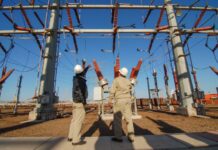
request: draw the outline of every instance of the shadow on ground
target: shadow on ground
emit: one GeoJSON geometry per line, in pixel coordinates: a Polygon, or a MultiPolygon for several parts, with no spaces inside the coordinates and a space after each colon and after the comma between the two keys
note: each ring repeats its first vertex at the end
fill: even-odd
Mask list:
{"type": "Polygon", "coordinates": [[[30,122],[23,123],[16,125],[12,126],[3,128],[0,128],[0,135],[4,133],[5,133],[15,130],[24,128],[35,125],[39,124],[45,121],[32,121],[30,122]]]}
{"type": "Polygon", "coordinates": [[[147,118],[155,123],[160,126],[159,129],[164,133],[183,133],[186,132],[180,129],[165,122],[161,120],[155,120],[149,117],[147,117],[147,118]]]}

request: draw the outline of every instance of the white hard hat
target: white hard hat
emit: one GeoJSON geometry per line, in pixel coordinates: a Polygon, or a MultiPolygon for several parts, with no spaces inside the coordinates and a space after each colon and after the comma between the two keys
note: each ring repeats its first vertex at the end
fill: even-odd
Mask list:
{"type": "Polygon", "coordinates": [[[82,71],[83,73],[83,69],[82,66],[77,64],[78,65],[75,65],[74,69],[74,73],[77,74],[81,73],[82,71]]]}
{"type": "Polygon", "coordinates": [[[119,71],[121,75],[126,76],[127,76],[128,72],[127,68],[124,67],[119,70],[119,71]]]}

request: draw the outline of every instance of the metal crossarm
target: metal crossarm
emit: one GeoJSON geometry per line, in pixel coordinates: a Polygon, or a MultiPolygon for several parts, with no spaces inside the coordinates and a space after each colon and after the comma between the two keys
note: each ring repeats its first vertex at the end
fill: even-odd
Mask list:
{"type": "Polygon", "coordinates": [[[45,28],[45,26],[43,22],[39,16],[37,12],[34,11],[34,14],[37,19],[43,28],[45,28]]]}
{"type": "MultiPolygon", "coordinates": [[[[69,4],[68,8],[86,9],[113,9],[114,7],[114,5],[102,5],[80,4],[69,4]]],[[[120,9],[153,9],[151,10],[158,9],[162,9],[163,6],[161,5],[143,5],[125,4],[121,4],[117,7],[120,9]]],[[[174,9],[177,10],[187,10],[200,11],[205,9],[205,7],[199,7],[181,6],[174,6],[174,9]]],[[[27,5],[29,6],[24,6],[23,5],[24,9],[47,9],[48,7],[48,5],[37,5],[31,6],[33,5],[27,5]]],[[[11,10],[13,8],[15,10],[20,9],[20,7],[18,6],[2,6],[1,8],[0,6],[0,10],[11,10]]],[[[214,7],[209,7],[208,6],[207,11],[217,11],[218,9],[218,8],[214,7]]],[[[59,9],[66,9],[66,5],[58,5],[59,9]]],[[[49,6],[49,9],[57,9],[57,6],[49,6]]]]}
{"type": "MultiPolygon", "coordinates": [[[[198,18],[193,27],[193,29],[197,28],[197,27],[202,19],[208,7],[209,6],[205,6],[205,7],[201,12],[198,18]]],[[[188,35],[184,41],[183,46],[184,47],[187,43],[189,39],[192,35],[192,34],[193,33],[189,34],[188,35]]]]}
{"type": "Polygon", "coordinates": [[[147,21],[152,11],[152,9],[149,9],[143,22],[144,25],[147,21]]]}
{"type": "MultiPolygon", "coordinates": [[[[170,32],[169,29],[161,30],[157,31],[156,29],[124,29],[118,28],[117,31],[117,33],[123,34],[128,33],[135,34],[140,33],[145,34],[145,32],[147,36],[147,34],[160,33],[168,33],[170,32]]],[[[75,29],[72,31],[76,34],[91,34],[98,33],[113,34],[114,32],[114,30],[112,29],[75,29]]],[[[218,30],[212,30],[200,31],[196,31],[192,29],[181,29],[180,32],[182,34],[199,33],[204,34],[208,34],[212,36],[212,35],[214,36],[218,35],[218,30]]],[[[0,30],[0,36],[4,36],[10,34],[25,34],[29,33],[27,31],[11,30],[0,30]]],[[[46,30],[48,29],[32,29],[31,33],[40,34],[40,35],[48,31],[46,30]]],[[[60,34],[71,32],[71,30],[66,29],[66,25],[64,28],[60,28],[58,31],[59,35],[60,34]]],[[[70,29],[69,26],[68,28],[70,29]]]]}
{"type": "MultiPolygon", "coordinates": [[[[144,25],[147,21],[152,11],[152,9],[149,9],[143,22],[144,25]]],[[[154,1],[155,0],[151,1],[150,5],[153,5],[154,1]]]]}
{"type": "Polygon", "coordinates": [[[209,6],[205,6],[205,9],[201,11],[201,13],[199,17],[195,23],[193,28],[196,28],[199,24],[203,17],[208,7],[209,6]]]}
{"type": "Polygon", "coordinates": [[[66,3],[66,7],[67,5],[66,9],[69,23],[70,27],[73,28],[73,24],[71,15],[70,10],[69,6],[68,8],[68,3],[66,3]]]}
{"type": "Polygon", "coordinates": [[[153,43],[156,37],[157,33],[154,33],[152,37],[149,45],[148,51],[150,54],[151,48],[152,50],[153,43]]]}
{"type": "Polygon", "coordinates": [[[15,23],[14,22],[4,11],[3,13],[2,13],[9,22],[13,24],[14,28],[17,26],[19,26],[15,23]]]}
{"type": "Polygon", "coordinates": [[[198,31],[202,31],[213,30],[214,28],[214,26],[208,26],[204,27],[196,28],[193,30],[198,31]]]}
{"type": "MultiPolygon", "coordinates": [[[[147,21],[152,11],[152,9],[149,9],[143,22],[144,25],[147,21]]],[[[151,1],[150,5],[153,5],[154,1],[155,0],[151,1]]]]}
{"type": "Polygon", "coordinates": [[[158,21],[156,27],[157,29],[159,27],[162,20],[165,8],[165,6],[163,6],[161,10],[160,15],[158,19],[158,21]]]}
{"type": "Polygon", "coordinates": [[[16,29],[22,31],[26,31],[30,33],[31,33],[32,30],[29,28],[22,27],[18,26],[15,26],[16,29]]]}
{"type": "Polygon", "coordinates": [[[116,2],[113,14],[113,44],[112,48],[113,54],[116,48],[116,38],[118,27],[118,8],[119,4],[117,3],[116,2]]]}
{"type": "Polygon", "coordinates": [[[69,23],[70,27],[66,27],[66,25],[64,28],[70,31],[71,34],[73,38],[74,46],[77,54],[78,52],[78,47],[75,33],[74,32],[74,28],[72,19],[70,11],[70,8],[67,6],[70,4],[66,3],[66,7],[67,5],[66,9],[69,23]]]}
{"type": "MultiPolygon", "coordinates": [[[[20,5],[21,11],[28,25],[31,30],[33,29],[33,27],[24,9],[21,3],[20,5]]],[[[38,46],[41,51],[42,49],[42,47],[40,42],[36,34],[32,32],[31,32],[36,41],[38,46]]]]}
{"type": "Polygon", "coordinates": [[[21,3],[20,5],[21,11],[28,25],[32,30],[33,28],[33,27],[31,23],[30,22],[29,18],[28,18],[26,13],[21,3]]]}
{"type": "MultiPolygon", "coordinates": [[[[160,30],[162,28],[158,28],[160,27],[160,24],[162,20],[165,8],[165,5],[164,5],[161,10],[160,13],[156,26],[156,30],[160,30]]],[[[155,39],[157,34],[158,33],[154,33],[151,40],[149,45],[148,52],[150,53],[151,50],[155,39]]],[[[166,28],[162,29],[163,30],[166,28]]],[[[168,26],[167,27],[168,29],[168,26]]]]}
{"type": "MultiPolygon", "coordinates": [[[[78,24],[81,24],[79,15],[78,10],[79,9],[75,8],[73,9],[76,16],[76,17],[78,24]]],[[[77,0],[75,0],[75,3],[77,3],[77,0]]]]}

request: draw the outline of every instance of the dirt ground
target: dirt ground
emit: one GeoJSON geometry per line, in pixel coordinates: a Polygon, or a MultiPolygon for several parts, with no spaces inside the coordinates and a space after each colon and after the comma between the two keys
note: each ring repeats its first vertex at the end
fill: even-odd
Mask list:
{"type": "MultiPolygon", "coordinates": [[[[187,117],[171,113],[160,112],[154,111],[150,111],[145,109],[139,111],[139,114],[142,115],[142,119],[134,120],[134,126],[136,135],[147,135],[152,134],[157,135],[169,133],[197,132],[212,131],[218,130],[218,106],[210,106],[206,108],[208,116],[211,116],[211,118],[187,117]]],[[[28,119],[28,114],[26,110],[18,115],[6,113],[0,113],[0,137],[15,137],[24,136],[28,137],[37,136],[67,136],[71,119],[71,116],[48,121],[44,122],[32,123],[20,123],[28,119]]],[[[103,121],[98,119],[96,110],[87,112],[82,131],[83,136],[104,136],[113,135],[112,126],[112,121],[103,121]]],[[[126,128],[125,121],[123,121],[124,134],[126,132],[126,128]]]]}

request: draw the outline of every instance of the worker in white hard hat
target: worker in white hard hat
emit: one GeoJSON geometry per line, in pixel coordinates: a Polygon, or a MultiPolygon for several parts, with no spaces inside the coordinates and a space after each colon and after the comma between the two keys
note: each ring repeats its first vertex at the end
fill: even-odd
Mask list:
{"type": "Polygon", "coordinates": [[[125,67],[119,70],[120,76],[114,79],[112,86],[110,90],[109,103],[109,105],[112,105],[112,101],[114,100],[113,105],[114,115],[113,128],[114,132],[114,136],[112,139],[113,141],[118,142],[122,142],[122,116],[124,116],[127,125],[128,135],[127,134],[129,142],[134,142],[134,130],[132,118],[131,102],[132,92],[132,85],[130,81],[126,77],[128,73],[127,67],[126,69],[125,67]]]}
{"type": "Polygon", "coordinates": [[[78,64],[76,66],[75,64],[74,71],[75,75],[73,78],[73,88],[72,92],[73,100],[73,117],[71,121],[68,137],[68,141],[72,141],[72,144],[75,145],[85,144],[86,142],[81,140],[81,130],[83,122],[85,118],[85,110],[86,100],[88,96],[88,92],[86,82],[86,74],[88,70],[91,66],[89,64],[86,68],[85,65],[85,60],[82,61],[83,65],[82,66],[78,64]]]}

